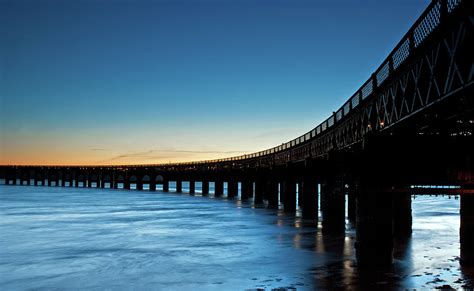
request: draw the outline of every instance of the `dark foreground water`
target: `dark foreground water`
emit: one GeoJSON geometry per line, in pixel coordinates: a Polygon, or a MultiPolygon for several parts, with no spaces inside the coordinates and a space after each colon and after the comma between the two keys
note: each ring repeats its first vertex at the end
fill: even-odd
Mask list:
{"type": "Polygon", "coordinates": [[[456,288],[472,286],[473,272],[459,267],[459,200],[438,197],[417,197],[413,202],[414,220],[412,241],[396,246],[396,262],[391,270],[371,271],[358,270],[354,261],[354,229],[349,225],[345,235],[336,236],[322,235],[318,226],[294,216],[287,216],[280,211],[254,208],[237,200],[214,199],[170,193],[99,189],[81,189],[53,187],[2,186],[0,188],[0,290],[35,289],[184,290],[229,290],[285,288],[303,290],[343,288],[364,290],[374,287],[383,289],[418,288],[433,288],[446,285],[456,288]]]}

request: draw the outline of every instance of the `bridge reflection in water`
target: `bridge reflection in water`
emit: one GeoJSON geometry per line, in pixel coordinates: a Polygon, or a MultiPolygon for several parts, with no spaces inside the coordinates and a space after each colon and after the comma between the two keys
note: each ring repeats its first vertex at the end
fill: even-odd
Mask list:
{"type": "Polygon", "coordinates": [[[282,145],[256,153],[224,159],[174,164],[107,166],[2,166],[7,184],[89,187],[129,188],[170,191],[170,183],[174,183],[177,192],[182,192],[183,182],[189,182],[189,194],[196,194],[196,183],[200,183],[202,196],[209,195],[209,182],[213,183],[215,197],[240,197],[242,201],[252,199],[256,205],[264,203],[267,207],[278,207],[281,203],[285,212],[293,213],[300,205],[304,219],[318,220],[317,209],[321,209],[322,231],[329,233],[343,233],[345,228],[345,198],[347,193],[349,219],[355,221],[357,265],[378,266],[390,265],[393,260],[394,240],[410,236],[412,227],[411,194],[420,192],[441,191],[415,189],[411,185],[454,185],[459,188],[440,190],[460,195],[460,223],[461,263],[468,265],[474,265],[474,181],[472,168],[474,120],[473,76],[474,26],[473,1],[451,0],[434,0],[427,8],[382,64],[350,99],[326,120],[307,133],[282,145]],[[295,199],[298,186],[300,200],[295,199]]]}

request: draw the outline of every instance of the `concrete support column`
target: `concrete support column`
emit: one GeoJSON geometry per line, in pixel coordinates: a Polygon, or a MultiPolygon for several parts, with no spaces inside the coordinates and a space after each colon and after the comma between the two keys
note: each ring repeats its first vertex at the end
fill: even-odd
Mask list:
{"type": "Polygon", "coordinates": [[[163,184],[163,192],[169,192],[169,181],[164,181],[163,184]]]}
{"type": "Polygon", "coordinates": [[[263,199],[265,190],[265,182],[261,179],[257,179],[255,182],[255,190],[254,203],[257,204],[263,203],[263,199]]]}
{"type": "Polygon", "coordinates": [[[8,174],[6,174],[5,179],[5,185],[10,185],[10,177],[9,179],[8,174]]]}
{"type": "Polygon", "coordinates": [[[252,181],[248,179],[244,179],[241,183],[241,200],[247,200],[252,197],[253,197],[253,183],[252,181]]]}
{"type": "Polygon", "coordinates": [[[355,245],[356,251],[357,264],[362,266],[373,267],[387,266],[391,265],[393,257],[393,226],[392,222],[393,212],[393,199],[392,194],[388,193],[362,192],[358,192],[356,200],[356,241],[355,245]]]}
{"type": "Polygon", "coordinates": [[[150,181],[149,186],[150,189],[148,190],[152,191],[156,191],[156,182],[152,181],[150,181]]]}
{"type": "Polygon", "coordinates": [[[47,184],[50,188],[52,185],[52,181],[51,177],[48,177],[48,182],[47,184]]]}
{"type": "Polygon", "coordinates": [[[101,178],[100,181],[100,188],[105,188],[105,185],[106,181],[105,180],[101,178]]]}
{"type": "Polygon", "coordinates": [[[221,197],[223,196],[224,188],[224,184],[222,180],[216,180],[215,183],[215,197],[221,197]]]}
{"type": "Polygon", "coordinates": [[[176,183],[176,192],[178,193],[182,193],[182,182],[181,180],[177,180],[176,183]]]}
{"type": "MultiPolygon", "coordinates": [[[[79,187],[79,182],[77,178],[75,179],[74,180],[74,187],[79,187]]],[[[35,182],[37,182],[36,179],[35,182]]]]}
{"type": "Polygon", "coordinates": [[[469,195],[461,195],[460,208],[460,259],[460,263],[464,266],[474,266],[474,195],[469,195]]]}
{"type": "Polygon", "coordinates": [[[61,187],[65,187],[66,179],[65,181],[64,175],[61,180],[61,187]]]}
{"type": "Polygon", "coordinates": [[[317,184],[315,180],[308,177],[305,177],[303,181],[299,190],[299,198],[300,204],[302,208],[302,214],[303,218],[310,219],[318,219],[318,189],[317,184]]]}
{"type": "Polygon", "coordinates": [[[283,203],[285,212],[295,212],[296,210],[296,183],[293,178],[289,178],[283,182],[283,196],[283,203]]]}
{"type": "Polygon", "coordinates": [[[143,182],[141,180],[137,180],[136,183],[136,189],[139,190],[143,190],[143,182]]]}
{"type": "Polygon", "coordinates": [[[96,186],[98,188],[104,188],[102,186],[103,182],[102,184],[102,178],[101,180],[100,176],[96,182],[97,183],[96,186]]]}
{"type": "Polygon", "coordinates": [[[207,180],[203,180],[202,183],[202,195],[204,196],[208,196],[209,194],[209,181],[207,180]]]}
{"type": "Polygon", "coordinates": [[[278,186],[278,182],[275,181],[275,180],[271,180],[266,183],[266,189],[265,191],[268,202],[268,207],[273,208],[278,208],[279,204],[278,192],[279,192],[278,186]]]}
{"type": "Polygon", "coordinates": [[[194,195],[195,193],[195,182],[196,181],[193,180],[189,181],[189,189],[190,189],[189,191],[190,195],[194,195]]]}
{"type": "Polygon", "coordinates": [[[394,193],[393,196],[393,227],[394,237],[397,239],[404,239],[410,237],[412,233],[412,208],[411,193],[394,193]]]}
{"type": "Polygon", "coordinates": [[[321,197],[322,223],[324,232],[345,232],[345,203],[344,184],[341,176],[329,178],[321,187],[321,197]]]}
{"type": "MultiPolygon", "coordinates": [[[[86,184],[88,188],[91,188],[92,186],[92,181],[89,176],[86,181],[86,184]]],[[[131,187],[127,188],[130,189],[130,188],[131,187]]]]}
{"type": "Polygon", "coordinates": [[[233,198],[237,196],[238,194],[238,182],[235,180],[229,180],[228,183],[228,195],[227,193],[228,198],[233,198]]]}
{"type": "Polygon", "coordinates": [[[123,188],[129,190],[130,188],[130,182],[129,178],[125,177],[123,184],[123,188]]]}

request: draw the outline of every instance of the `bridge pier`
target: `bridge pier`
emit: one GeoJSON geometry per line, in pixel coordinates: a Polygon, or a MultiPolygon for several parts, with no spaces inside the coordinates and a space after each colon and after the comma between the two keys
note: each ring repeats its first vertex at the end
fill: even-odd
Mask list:
{"type": "Polygon", "coordinates": [[[209,181],[207,180],[203,180],[202,183],[202,196],[208,196],[209,194],[209,181]]]}
{"type": "Polygon", "coordinates": [[[474,266],[474,195],[469,195],[461,195],[460,202],[460,261],[461,265],[466,266],[474,266]]]}
{"type": "Polygon", "coordinates": [[[393,230],[394,238],[403,240],[411,236],[412,232],[412,208],[411,193],[393,193],[393,206],[394,204],[393,213],[393,230]]]}
{"type": "Polygon", "coordinates": [[[149,190],[152,191],[156,191],[156,183],[153,179],[151,182],[150,180],[149,186],[149,190]]]}
{"type": "Polygon", "coordinates": [[[323,232],[345,232],[345,201],[344,184],[341,175],[336,177],[332,177],[326,180],[326,182],[322,184],[321,189],[321,200],[322,220],[323,232]]]}
{"type": "Polygon", "coordinates": [[[236,180],[232,179],[231,178],[228,182],[228,195],[227,193],[228,198],[233,198],[237,196],[238,194],[238,182],[236,180]]]}
{"type": "Polygon", "coordinates": [[[317,183],[312,179],[308,177],[305,177],[300,185],[299,194],[299,201],[301,201],[302,213],[302,217],[306,219],[318,219],[318,202],[317,183]]]}
{"type": "Polygon", "coordinates": [[[363,191],[357,193],[356,205],[356,241],[355,245],[356,251],[357,264],[361,266],[372,267],[390,266],[393,259],[393,199],[392,194],[380,192],[379,193],[371,192],[367,192],[363,191]]]}
{"type": "Polygon", "coordinates": [[[169,192],[169,181],[163,181],[163,192],[169,192]]]}
{"type": "Polygon", "coordinates": [[[223,196],[224,188],[224,184],[222,180],[217,180],[216,178],[215,183],[215,191],[214,193],[215,197],[221,197],[223,196]]]}
{"type": "Polygon", "coordinates": [[[274,181],[276,180],[271,179],[265,183],[265,195],[267,199],[269,208],[278,208],[279,204],[279,187],[278,182],[274,181]]]}
{"type": "Polygon", "coordinates": [[[123,188],[129,190],[130,188],[130,180],[126,178],[123,183],[123,188]]]}
{"type": "Polygon", "coordinates": [[[136,182],[136,190],[143,190],[143,181],[140,179],[139,178],[136,182]]]}
{"type": "Polygon", "coordinates": [[[241,183],[241,200],[247,200],[252,197],[253,197],[253,184],[252,180],[248,179],[244,179],[241,183]]]}
{"type": "Polygon", "coordinates": [[[254,204],[259,204],[263,203],[263,199],[265,188],[264,190],[265,186],[264,183],[262,179],[257,179],[255,182],[255,191],[254,200],[254,204]]]}
{"type": "Polygon", "coordinates": [[[176,192],[178,193],[182,193],[182,182],[181,180],[177,180],[176,183],[176,192]]]}
{"type": "Polygon", "coordinates": [[[189,183],[189,193],[190,195],[194,195],[195,193],[195,182],[194,180],[190,180],[189,183]]]}
{"type": "Polygon", "coordinates": [[[283,183],[283,200],[284,210],[285,212],[289,212],[291,213],[296,211],[296,183],[294,179],[292,178],[287,178],[283,183]]]}

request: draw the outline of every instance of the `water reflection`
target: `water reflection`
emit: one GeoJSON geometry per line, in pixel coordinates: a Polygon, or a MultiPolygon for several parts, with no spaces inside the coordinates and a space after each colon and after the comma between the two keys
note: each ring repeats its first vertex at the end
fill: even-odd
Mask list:
{"type": "Polygon", "coordinates": [[[448,285],[455,288],[473,287],[474,269],[459,268],[459,201],[432,197],[418,197],[413,203],[413,236],[405,240],[395,242],[393,267],[385,270],[361,269],[356,265],[354,248],[355,228],[348,222],[345,233],[336,234],[322,233],[321,221],[307,220],[279,209],[264,209],[252,206],[252,201],[199,198],[158,192],[153,194],[135,191],[92,189],[72,189],[41,187],[0,187],[0,250],[0,285],[6,289],[55,288],[83,288],[102,289],[113,285],[115,289],[202,289],[237,290],[262,288],[333,289],[363,290],[378,289],[432,288],[448,285]]]}

